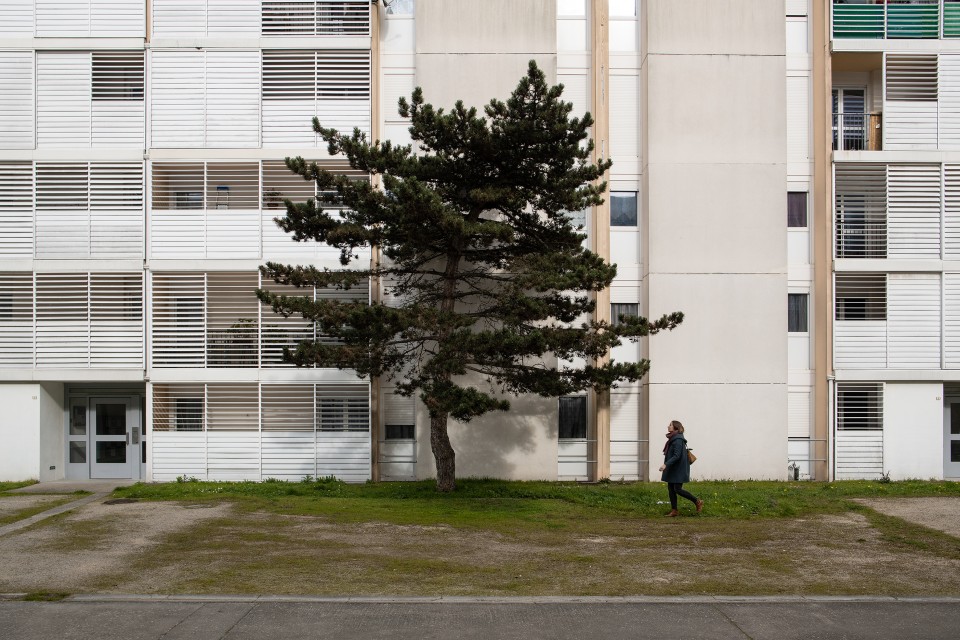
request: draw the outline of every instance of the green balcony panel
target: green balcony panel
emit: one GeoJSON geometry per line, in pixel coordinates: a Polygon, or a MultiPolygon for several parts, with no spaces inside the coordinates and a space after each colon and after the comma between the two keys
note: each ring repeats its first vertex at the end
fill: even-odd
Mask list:
{"type": "Polygon", "coordinates": [[[943,31],[943,38],[960,38],[960,2],[952,2],[944,4],[943,31]]]}
{"type": "Polygon", "coordinates": [[[833,38],[854,38],[875,39],[884,37],[884,7],[880,5],[866,5],[834,4],[833,9],[833,38]]]}
{"type": "Polygon", "coordinates": [[[934,3],[930,4],[887,4],[887,37],[902,39],[935,39],[939,37],[938,23],[939,19],[939,4],[934,3]]]}

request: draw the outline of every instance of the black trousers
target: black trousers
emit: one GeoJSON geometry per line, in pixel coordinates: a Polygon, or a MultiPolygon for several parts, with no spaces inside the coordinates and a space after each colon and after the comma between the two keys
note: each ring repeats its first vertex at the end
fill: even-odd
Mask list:
{"type": "Polygon", "coordinates": [[[678,508],[678,495],[683,497],[689,500],[695,504],[699,500],[693,494],[683,489],[683,483],[668,483],[669,498],[670,500],[671,508],[675,510],[678,508]]]}

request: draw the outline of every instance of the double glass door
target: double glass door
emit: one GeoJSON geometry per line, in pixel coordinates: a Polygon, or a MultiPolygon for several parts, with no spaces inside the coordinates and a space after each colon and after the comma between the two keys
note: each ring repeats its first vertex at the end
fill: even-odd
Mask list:
{"type": "Polygon", "coordinates": [[[68,468],[73,468],[75,474],[87,474],[90,479],[139,479],[141,475],[141,437],[140,405],[138,397],[121,396],[111,397],[102,396],[79,399],[72,402],[68,434],[68,468]]]}
{"type": "Polygon", "coordinates": [[[944,436],[944,477],[948,479],[960,479],[960,400],[948,400],[945,413],[944,436]]]}

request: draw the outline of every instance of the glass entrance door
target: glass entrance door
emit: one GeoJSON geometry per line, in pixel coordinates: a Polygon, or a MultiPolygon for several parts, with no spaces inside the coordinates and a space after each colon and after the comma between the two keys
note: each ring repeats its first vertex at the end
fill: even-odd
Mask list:
{"type": "Polygon", "coordinates": [[[90,478],[139,478],[139,432],[138,409],[130,398],[121,397],[109,398],[90,398],[91,430],[91,456],[90,478]]]}
{"type": "Polygon", "coordinates": [[[960,479],[960,400],[948,402],[945,419],[944,454],[944,477],[952,479],[960,479]]]}

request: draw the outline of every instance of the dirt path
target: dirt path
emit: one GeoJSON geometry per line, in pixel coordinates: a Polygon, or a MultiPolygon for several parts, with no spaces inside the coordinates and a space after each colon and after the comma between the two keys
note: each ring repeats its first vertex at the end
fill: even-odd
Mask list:
{"type": "Polygon", "coordinates": [[[65,500],[64,496],[60,495],[4,495],[0,497],[0,523],[6,518],[33,507],[61,502],[65,500]]]}
{"type": "Polygon", "coordinates": [[[960,499],[955,498],[925,497],[913,498],[866,499],[856,501],[884,514],[900,518],[924,526],[935,529],[956,537],[960,538],[960,499]]]}

